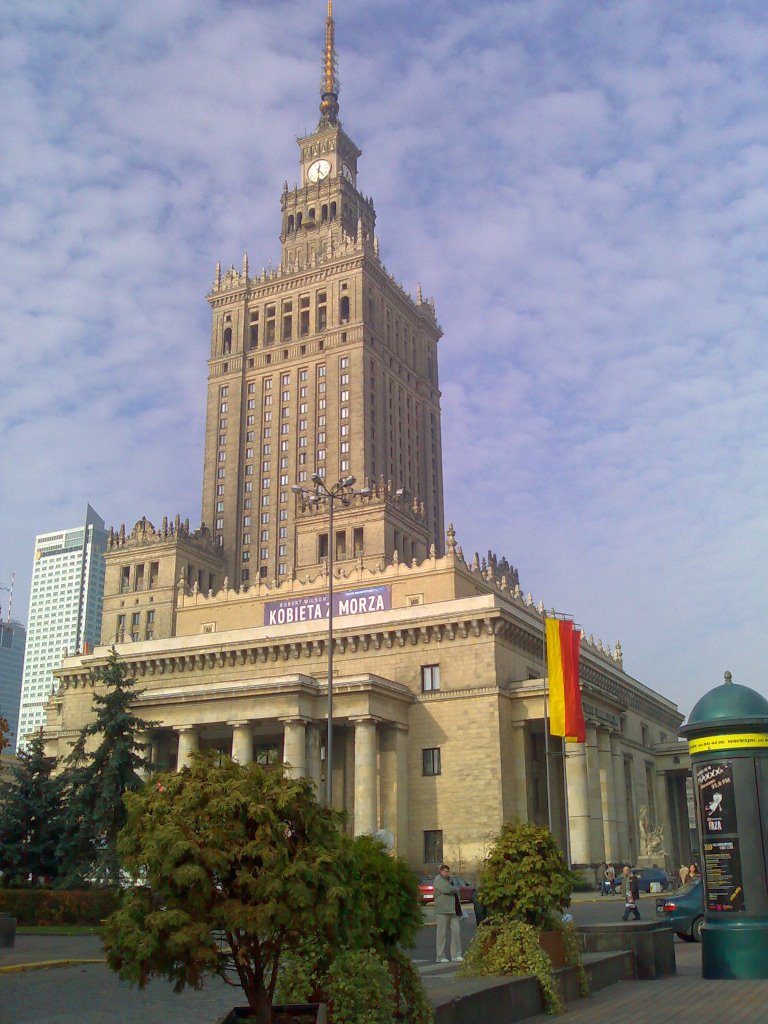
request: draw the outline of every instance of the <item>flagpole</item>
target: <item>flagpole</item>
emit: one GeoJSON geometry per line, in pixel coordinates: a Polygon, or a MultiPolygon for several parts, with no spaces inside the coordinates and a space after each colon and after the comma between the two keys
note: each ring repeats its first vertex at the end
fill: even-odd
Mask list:
{"type": "Polygon", "coordinates": [[[545,613],[543,633],[543,663],[544,671],[543,675],[544,689],[543,697],[544,719],[545,760],[547,799],[548,826],[551,834],[553,830],[552,809],[552,800],[550,766],[549,724],[548,707],[548,691],[549,679],[547,661],[546,622],[546,615],[545,613]]]}
{"type": "Polygon", "coordinates": [[[563,736],[562,741],[563,784],[565,819],[565,834],[566,856],[567,867],[571,868],[570,821],[569,810],[568,789],[566,763],[567,753],[567,739],[563,736]]]}

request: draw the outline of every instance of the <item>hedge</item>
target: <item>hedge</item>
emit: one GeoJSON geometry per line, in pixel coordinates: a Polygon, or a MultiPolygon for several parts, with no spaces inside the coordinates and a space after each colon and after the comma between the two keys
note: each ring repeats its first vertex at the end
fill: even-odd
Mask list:
{"type": "Polygon", "coordinates": [[[120,894],[112,890],[96,889],[77,891],[34,889],[0,889],[0,912],[7,912],[16,918],[19,926],[81,925],[86,926],[99,926],[102,920],[117,908],[120,894]]]}

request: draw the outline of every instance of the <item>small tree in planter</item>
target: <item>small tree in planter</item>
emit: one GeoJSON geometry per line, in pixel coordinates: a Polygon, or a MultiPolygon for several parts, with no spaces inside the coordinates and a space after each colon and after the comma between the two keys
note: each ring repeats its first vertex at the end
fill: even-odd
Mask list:
{"type": "Polygon", "coordinates": [[[138,889],[128,892],[120,909],[107,920],[104,937],[109,966],[123,978],[144,987],[153,975],[172,979],[178,992],[188,985],[199,989],[207,975],[216,974],[243,989],[257,1024],[270,1024],[272,1003],[281,957],[312,936],[325,943],[337,935],[342,897],[348,898],[348,858],[339,831],[340,814],[318,806],[311,782],[286,777],[284,770],[252,764],[241,766],[226,758],[218,765],[211,755],[195,754],[192,765],[179,772],[159,775],[142,791],[125,796],[128,818],[117,845],[126,869],[145,878],[157,909],[148,911],[146,896],[138,889]],[[234,964],[237,983],[228,976],[234,964]]]}
{"type": "Polygon", "coordinates": [[[575,934],[563,925],[563,911],[569,906],[576,877],[568,868],[564,856],[547,828],[530,823],[507,822],[494,838],[485,859],[477,897],[491,916],[477,929],[461,972],[466,975],[531,973],[537,975],[547,1013],[557,1013],[562,1006],[552,972],[551,956],[560,955],[559,967],[566,961],[578,967],[581,991],[588,991],[575,934]],[[558,932],[557,936],[546,936],[547,931],[558,932]]]}
{"type": "Polygon", "coordinates": [[[530,823],[507,822],[494,838],[483,867],[478,896],[491,915],[499,914],[512,916],[541,930],[553,927],[562,919],[562,913],[570,904],[576,877],[568,868],[563,855],[547,828],[530,823]]]}

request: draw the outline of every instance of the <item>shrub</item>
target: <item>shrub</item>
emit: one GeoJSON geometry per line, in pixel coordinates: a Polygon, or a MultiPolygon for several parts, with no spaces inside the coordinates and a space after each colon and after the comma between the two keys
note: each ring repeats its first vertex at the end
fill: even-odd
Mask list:
{"type": "Polygon", "coordinates": [[[576,877],[567,867],[564,857],[547,828],[530,823],[507,822],[495,837],[486,858],[477,897],[492,915],[510,915],[537,928],[556,927],[561,918],[562,912],[569,904],[576,877]]]}
{"type": "Polygon", "coordinates": [[[510,918],[488,918],[480,925],[466,953],[465,961],[459,972],[465,976],[533,975],[537,978],[546,1012],[553,1015],[565,1009],[554,976],[550,959],[539,943],[539,933],[537,928],[528,923],[510,918]]]}
{"type": "Polygon", "coordinates": [[[393,1024],[394,986],[386,960],[374,950],[343,950],[333,960],[327,977],[327,992],[332,1024],[393,1024]]]}
{"type": "Polygon", "coordinates": [[[117,908],[120,896],[115,890],[95,889],[71,891],[35,889],[0,889],[0,912],[7,912],[16,918],[19,926],[53,926],[64,925],[97,926],[117,908]]]}

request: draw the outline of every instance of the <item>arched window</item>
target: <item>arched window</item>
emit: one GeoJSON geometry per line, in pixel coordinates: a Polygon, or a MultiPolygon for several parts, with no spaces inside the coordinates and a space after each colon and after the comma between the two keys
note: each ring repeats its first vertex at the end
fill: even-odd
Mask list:
{"type": "Polygon", "coordinates": [[[302,215],[301,213],[297,213],[296,218],[296,229],[298,230],[301,228],[302,224],[302,215]]]}
{"type": "Polygon", "coordinates": [[[308,219],[313,220],[315,219],[315,208],[310,208],[308,211],[308,219]]]}
{"type": "Polygon", "coordinates": [[[228,327],[224,329],[222,350],[223,354],[230,354],[232,349],[232,329],[228,327]]]}
{"type": "Polygon", "coordinates": [[[294,215],[289,215],[287,222],[287,232],[289,233],[293,232],[294,228],[294,215]]]}
{"type": "Polygon", "coordinates": [[[327,222],[328,218],[328,205],[324,203],[321,209],[321,223],[327,222]]]}
{"type": "Polygon", "coordinates": [[[337,205],[335,202],[331,202],[330,207],[330,220],[332,221],[336,219],[337,213],[337,205]]]}
{"type": "Polygon", "coordinates": [[[349,320],[349,315],[350,305],[348,296],[342,296],[340,300],[340,319],[341,323],[347,323],[349,320]]]}

